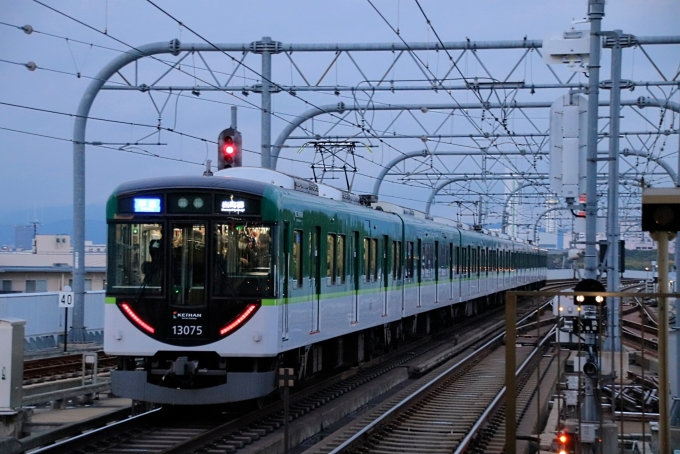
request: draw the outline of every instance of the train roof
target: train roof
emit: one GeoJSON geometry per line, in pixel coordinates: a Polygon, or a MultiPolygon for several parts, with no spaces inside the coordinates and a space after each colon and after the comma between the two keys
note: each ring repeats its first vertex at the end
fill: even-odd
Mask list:
{"type": "Polygon", "coordinates": [[[365,205],[367,209],[397,214],[405,220],[410,219],[415,222],[424,224],[430,222],[434,224],[445,225],[471,235],[478,235],[513,242],[517,242],[536,247],[503,234],[474,230],[464,224],[444,218],[432,216],[416,210],[399,206],[388,202],[378,202],[374,195],[365,199],[349,192],[340,189],[276,171],[257,167],[238,167],[219,171],[210,176],[200,175],[159,177],[133,181],[121,184],[114,191],[113,195],[132,194],[141,191],[172,188],[219,190],[236,190],[256,195],[263,196],[266,190],[272,186],[357,205],[365,205]]]}
{"type": "Polygon", "coordinates": [[[137,180],[120,184],[114,191],[113,195],[129,194],[137,192],[158,189],[164,189],[169,187],[178,188],[204,189],[213,190],[217,189],[234,190],[235,183],[242,191],[258,195],[263,195],[266,189],[271,184],[260,181],[231,177],[217,178],[209,176],[169,176],[137,180]]]}

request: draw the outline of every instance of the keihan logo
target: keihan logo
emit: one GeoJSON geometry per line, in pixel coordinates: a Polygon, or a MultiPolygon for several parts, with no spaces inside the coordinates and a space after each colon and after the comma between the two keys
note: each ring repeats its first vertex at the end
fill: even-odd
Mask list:
{"type": "Polygon", "coordinates": [[[194,320],[198,319],[202,317],[202,313],[182,313],[175,311],[173,311],[173,319],[190,320],[194,320]]]}

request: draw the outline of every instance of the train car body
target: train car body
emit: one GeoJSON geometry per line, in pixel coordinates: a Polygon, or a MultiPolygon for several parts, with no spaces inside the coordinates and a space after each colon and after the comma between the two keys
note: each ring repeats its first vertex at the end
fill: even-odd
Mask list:
{"type": "Polygon", "coordinates": [[[220,171],[213,176],[173,177],[146,180],[120,185],[108,201],[107,214],[109,234],[104,348],[108,354],[120,356],[119,368],[111,374],[113,393],[141,401],[176,404],[215,404],[261,398],[276,389],[276,372],[279,366],[294,366],[299,377],[309,376],[325,368],[361,362],[379,348],[386,348],[409,332],[428,331],[432,322],[475,313],[475,302],[495,300],[505,290],[539,285],[546,277],[545,253],[530,245],[459,228],[455,223],[436,222],[412,211],[384,203],[374,203],[372,209],[359,203],[359,198],[340,190],[264,169],[239,168],[220,171]]]}

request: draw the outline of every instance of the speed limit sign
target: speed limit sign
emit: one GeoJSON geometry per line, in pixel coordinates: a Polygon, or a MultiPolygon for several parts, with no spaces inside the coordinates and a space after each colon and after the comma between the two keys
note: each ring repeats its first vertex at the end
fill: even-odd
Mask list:
{"type": "Polygon", "coordinates": [[[59,301],[59,307],[64,308],[72,308],[74,304],[74,292],[60,292],[58,293],[59,301]]]}

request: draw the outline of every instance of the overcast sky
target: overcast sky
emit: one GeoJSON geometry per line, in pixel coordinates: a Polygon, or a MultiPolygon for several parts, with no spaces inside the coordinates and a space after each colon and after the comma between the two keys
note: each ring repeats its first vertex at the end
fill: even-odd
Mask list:
{"type": "MultiPolygon", "coordinates": [[[[133,46],[179,38],[184,43],[203,41],[143,0],[40,0],[64,16],[33,0],[0,0],[0,102],[74,115],[83,94],[91,79],[103,66],[128,48],[111,37],[133,46]],[[35,31],[29,35],[13,26],[31,25],[35,31]],[[31,71],[20,64],[34,62],[39,69],[31,71]],[[88,25],[91,29],[68,18],[65,14],[88,25]]],[[[199,1],[160,1],[158,5],[208,40],[217,43],[247,43],[269,36],[284,43],[371,43],[398,42],[398,38],[367,0],[323,1],[199,1]]],[[[0,105],[0,127],[54,137],[39,137],[0,129],[0,214],[16,210],[39,213],[45,207],[72,204],[72,117],[0,105]]],[[[441,1],[421,0],[422,6],[443,41],[541,39],[568,29],[573,20],[586,16],[586,0],[441,1]]],[[[160,175],[201,173],[205,157],[215,160],[216,146],[203,141],[166,133],[146,141],[168,143],[164,146],[145,146],[130,150],[141,154],[87,146],[87,204],[103,203],[117,185],[128,180],[160,175]],[[148,156],[153,153],[168,160],[148,156]]],[[[226,93],[203,93],[198,98],[187,93],[181,97],[171,96],[162,116],[162,125],[192,136],[215,141],[220,130],[229,126],[230,104],[239,105],[239,129],[243,132],[245,149],[257,151],[260,145],[260,95],[240,96],[246,103],[226,93]]],[[[619,29],[640,36],[680,35],[680,0],[608,0],[603,30],[619,29]]],[[[147,94],[109,91],[98,94],[90,116],[148,125],[156,125],[159,117],[147,94]]],[[[373,0],[373,4],[408,42],[437,41],[414,0],[373,0]]],[[[120,143],[137,141],[154,130],[144,127],[89,121],[86,140],[120,143]]],[[[272,142],[287,123],[283,120],[306,111],[310,106],[285,94],[275,94],[274,107],[280,115],[273,123],[272,142]]],[[[282,84],[303,83],[283,54],[274,56],[274,80],[282,84]]],[[[329,55],[299,56],[302,68],[317,80],[333,58],[329,55]]],[[[348,75],[356,71],[346,59],[328,74],[327,83],[357,82],[348,75]]],[[[636,79],[642,76],[635,66],[644,59],[639,52],[624,62],[623,77],[636,79]]],[[[330,95],[300,93],[299,97],[317,105],[351,100],[330,95]]],[[[670,46],[662,69],[672,74],[680,59],[680,46],[670,46]]],[[[174,80],[187,86],[194,66],[202,66],[198,56],[184,60],[184,73],[174,80]]],[[[210,61],[218,70],[230,74],[233,63],[225,56],[212,56],[210,61]]],[[[394,150],[378,146],[368,159],[383,162],[393,157],[394,150]]],[[[288,160],[279,167],[288,172],[309,172],[308,166],[288,160]]],[[[240,70],[238,83],[254,84],[259,75],[240,70]]],[[[432,52],[423,54],[430,67],[447,62],[432,52]]],[[[527,78],[540,68],[524,64],[517,78],[527,78]]],[[[144,83],[153,82],[164,70],[149,67],[144,83]]],[[[259,154],[245,153],[244,165],[259,165],[259,154]]],[[[388,102],[414,102],[420,94],[411,94],[388,102]]],[[[167,99],[158,93],[153,96],[159,110],[167,99]]],[[[260,71],[258,56],[246,60],[256,71],[260,71]]],[[[213,81],[202,68],[196,74],[198,80],[213,81]]],[[[469,94],[453,93],[458,102],[470,101],[469,94]]],[[[362,56],[361,67],[370,69],[370,56],[362,56]]],[[[356,183],[363,188],[371,188],[373,181],[356,183]]],[[[676,137],[668,145],[677,150],[676,137]]],[[[28,219],[2,220],[22,223],[28,219]]],[[[448,94],[441,101],[453,102],[448,94]]],[[[168,62],[175,57],[163,55],[168,62]]],[[[406,145],[402,151],[413,151],[406,145]]]]}

